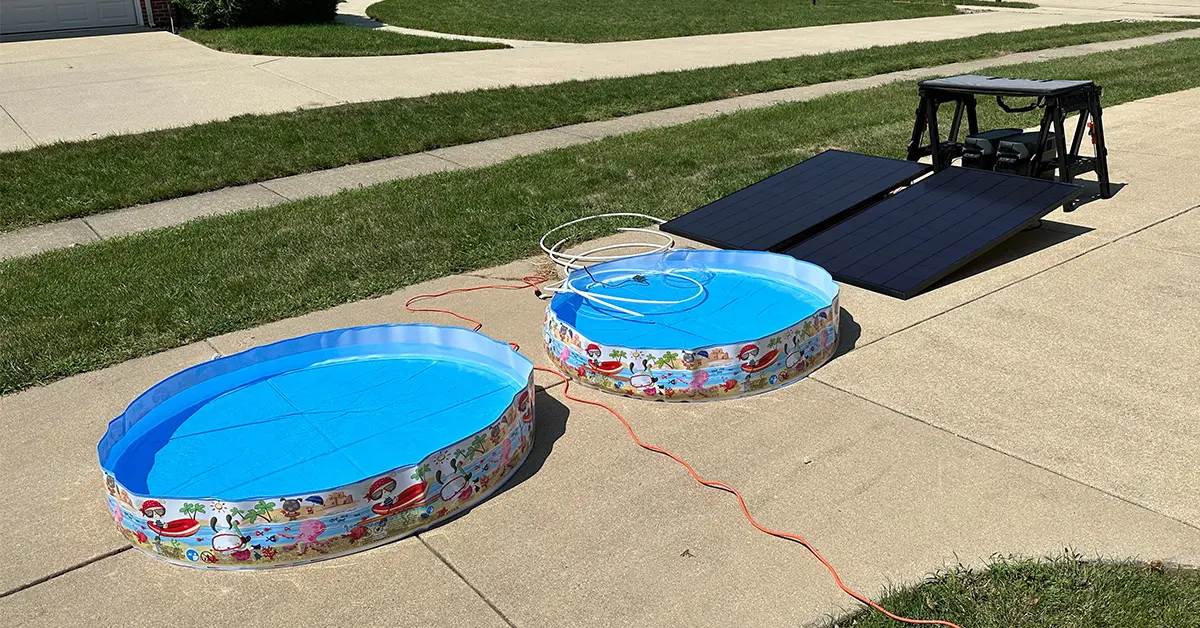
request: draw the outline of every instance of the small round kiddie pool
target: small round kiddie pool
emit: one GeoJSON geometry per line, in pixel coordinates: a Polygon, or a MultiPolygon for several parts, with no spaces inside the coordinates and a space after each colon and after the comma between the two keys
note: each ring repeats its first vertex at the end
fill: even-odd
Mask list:
{"type": "Polygon", "coordinates": [[[586,384],[608,392],[655,400],[690,401],[734,397],[767,391],[801,379],[829,359],[836,350],[839,313],[837,285],[823,268],[788,256],[752,251],[677,250],[633,256],[596,264],[571,272],[547,309],[543,336],[550,356],[564,372],[586,384]]]}
{"type": "Polygon", "coordinates": [[[531,449],[533,421],[532,363],[504,344],[466,329],[425,325],[387,325],[326,331],[262,346],[186,369],[153,386],[111,423],[98,448],[111,514],[133,546],[174,563],[225,570],[288,565],[346,554],[412,534],[462,512],[486,498],[513,474],[531,449]]]}

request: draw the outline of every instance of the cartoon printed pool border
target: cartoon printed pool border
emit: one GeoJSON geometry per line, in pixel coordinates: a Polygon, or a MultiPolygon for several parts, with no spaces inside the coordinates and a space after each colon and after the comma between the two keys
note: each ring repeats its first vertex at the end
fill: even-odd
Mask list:
{"type": "Polygon", "coordinates": [[[583,384],[606,392],[639,398],[669,401],[697,401],[744,396],[769,391],[800,380],[830,359],[836,351],[838,343],[839,305],[836,294],[830,304],[791,326],[764,337],[748,341],[700,348],[664,350],[601,345],[590,340],[556,316],[551,308],[547,308],[544,323],[544,342],[548,355],[557,368],[583,384]],[[708,370],[716,368],[727,370],[734,364],[741,366],[721,381],[712,381],[708,370]]]}
{"type": "Polygon", "coordinates": [[[342,556],[406,537],[461,514],[484,500],[511,478],[532,450],[535,423],[533,375],[500,417],[483,429],[426,457],[419,464],[406,466],[335,489],[282,498],[229,502],[216,499],[163,499],[130,493],[109,472],[104,472],[109,511],[120,530],[133,546],[155,557],[189,567],[242,570],[300,564],[342,556]]]}

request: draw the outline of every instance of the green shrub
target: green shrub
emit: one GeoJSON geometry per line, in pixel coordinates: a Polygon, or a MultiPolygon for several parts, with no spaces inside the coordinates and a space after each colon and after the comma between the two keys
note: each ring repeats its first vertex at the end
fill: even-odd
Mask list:
{"type": "Polygon", "coordinates": [[[285,24],[297,24],[331,22],[334,18],[339,0],[175,0],[177,5],[185,10],[198,28],[215,28],[285,24]]]}

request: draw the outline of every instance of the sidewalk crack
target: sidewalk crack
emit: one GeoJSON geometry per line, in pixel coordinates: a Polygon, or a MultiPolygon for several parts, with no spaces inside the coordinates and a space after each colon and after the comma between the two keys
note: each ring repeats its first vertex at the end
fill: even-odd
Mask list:
{"type": "Polygon", "coordinates": [[[97,242],[106,239],[105,237],[100,234],[88,220],[87,217],[84,217],[79,219],[96,238],[97,242]]]}
{"type": "MultiPolygon", "coordinates": [[[[821,379],[819,372],[809,378],[817,383],[905,417],[909,419],[963,440],[1042,470],[1146,511],[1199,531],[1200,526],[1159,511],[1120,495],[1092,485],[1053,469],[1049,468],[938,425],[850,390],[821,379]]],[[[995,294],[1010,287],[1029,280],[1149,229],[1200,208],[1198,204],[1160,219],[1140,228],[1097,245],[1030,275],[1003,285],[956,306],[928,317],[854,348],[856,351],[906,331],[995,294]]],[[[1180,254],[1176,251],[1161,251],[1166,252],[1180,254]]],[[[1138,246],[1134,241],[1128,245],[1138,246]]],[[[1140,247],[1157,250],[1152,247],[1140,247]]]]}
{"type": "Polygon", "coordinates": [[[817,383],[875,406],[897,414],[917,423],[939,431],[960,440],[996,453],[1010,459],[1041,470],[1077,485],[1085,487],[1149,513],[1166,518],[1196,531],[1200,531],[1200,526],[1156,510],[1150,507],[1068,475],[970,437],[956,432],[893,407],[830,383],[814,379],[817,383]]]}
{"type": "Polygon", "coordinates": [[[210,348],[215,352],[216,356],[225,356],[226,354],[220,350],[217,346],[212,343],[211,339],[205,339],[203,342],[210,348]]]}
{"type": "Polygon", "coordinates": [[[511,620],[486,596],[463,575],[450,561],[427,542],[422,534],[416,536],[424,546],[432,553],[465,584],[507,624],[511,628],[517,628],[517,625],[511,620]]]}
{"type": "MultiPolygon", "coordinates": [[[[293,199],[284,195],[277,191],[267,186],[267,184],[288,177],[282,177],[280,178],[264,181],[258,183],[255,185],[280,198],[284,202],[289,202],[298,199],[293,199]]],[[[303,173],[302,175],[310,173],[303,173]]],[[[314,172],[320,172],[319,170],[314,172]]]]}
{"type": "MultiPolygon", "coordinates": [[[[865,343],[854,347],[856,351],[901,333],[979,301],[1011,287],[1039,276],[1101,249],[1122,241],[1142,232],[1192,211],[1200,208],[1200,205],[1195,205],[1169,215],[1144,226],[1087,249],[1025,277],[1019,278],[990,290],[943,311],[931,315],[865,343]]],[[[1137,243],[1127,243],[1133,245],[1137,243]]]]}
{"type": "Polygon", "coordinates": [[[35,147],[39,145],[15,118],[0,104],[0,109],[13,123],[29,140],[35,147]]]}
{"type": "MultiPolygon", "coordinates": [[[[469,166],[459,163],[441,155],[435,154],[431,151],[425,151],[421,153],[429,156],[446,162],[463,169],[469,168],[469,166]]],[[[471,144],[464,144],[458,146],[468,146],[471,144]]]]}
{"type": "Polygon", "coordinates": [[[0,599],[10,596],[57,578],[58,577],[122,553],[129,550],[133,549],[133,545],[124,545],[123,547],[117,548],[86,559],[80,562],[58,570],[29,582],[9,589],[0,593],[0,599]]]}
{"type": "Polygon", "coordinates": [[[274,59],[269,61],[251,66],[255,70],[261,71],[296,85],[320,94],[334,100],[334,104],[348,104],[349,101],[291,78],[272,71],[265,66],[280,59],[274,59]]]}

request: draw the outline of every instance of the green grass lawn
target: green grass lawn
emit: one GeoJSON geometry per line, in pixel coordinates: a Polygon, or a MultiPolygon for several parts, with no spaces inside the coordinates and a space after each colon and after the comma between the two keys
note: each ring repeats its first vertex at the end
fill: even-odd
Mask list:
{"type": "Polygon", "coordinates": [[[979,6],[986,6],[1006,8],[1016,8],[1023,9],[1036,8],[1038,5],[1034,3],[1017,1],[1003,0],[955,0],[951,3],[958,5],[979,6]]]}
{"type": "Polygon", "coordinates": [[[498,48],[507,47],[498,44],[415,36],[379,30],[368,29],[336,23],[321,24],[270,26],[217,29],[190,29],[183,32],[182,36],[205,46],[227,52],[258,55],[320,57],[399,55],[498,48]]]}
{"type": "MultiPolygon", "coordinates": [[[[958,568],[937,572],[920,585],[892,590],[879,601],[890,611],[916,619],[943,619],[970,628],[1173,628],[1200,625],[1200,571],[1165,568],[1159,564],[1087,562],[1075,555],[1048,560],[1004,559],[994,561],[981,571],[958,568]]],[[[832,628],[896,628],[898,624],[878,614],[862,611],[829,623],[832,628]]]]}
{"type": "MultiPolygon", "coordinates": [[[[628,211],[671,217],[727,194],[829,147],[903,157],[917,99],[913,81],[632,134],[521,158],[487,168],[437,174],[237,214],[207,218],[171,228],[0,263],[0,394],[216,335],[395,290],[417,282],[514,260],[535,253],[538,236],[553,226],[572,218],[608,211],[628,211]]],[[[1200,40],[1190,39],[1123,51],[1000,68],[996,74],[1032,78],[1090,78],[1103,85],[1105,106],[1200,86],[1200,40]]],[[[1005,116],[992,104],[981,106],[981,126],[1029,126],[1037,116],[1005,116]]],[[[595,224],[582,235],[600,236],[611,231],[595,224]]]]}
{"type": "Polygon", "coordinates": [[[47,146],[20,152],[0,153],[0,231],[7,230],[235,185],[530,131],[753,93],[1017,52],[1097,41],[1115,40],[1183,29],[1192,26],[1175,22],[1107,23],[1062,26],[942,41],[873,48],[715,68],[633,77],[438,95],[238,118],[190,127],[47,146]]]}
{"type": "Polygon", "coordinates": [[[391,24],[441,32],[522,39],[579,42],[615,41],[789,28],[842,23],[899,19],[956,14],[954,3],[941,0],[818,0],[815,5],[808,0],[744,0],[734,3],[724,0],[609,0],[602,2],[590,0],[472,0],[384,0],[367,8],[369,17],[391,24]]]}

